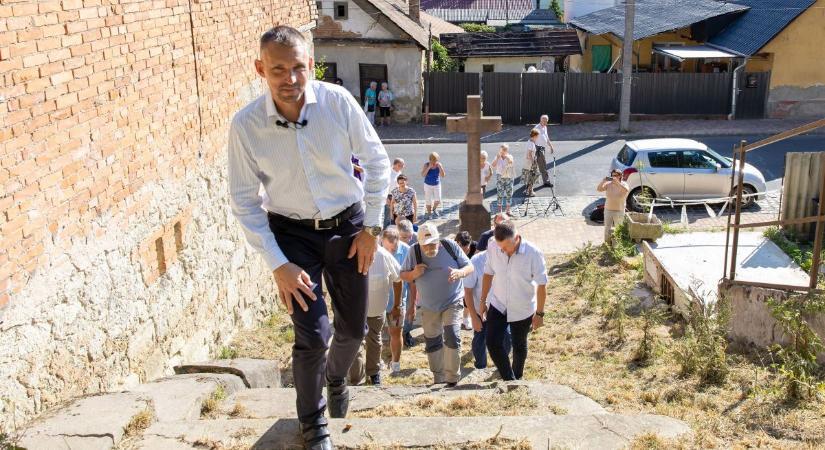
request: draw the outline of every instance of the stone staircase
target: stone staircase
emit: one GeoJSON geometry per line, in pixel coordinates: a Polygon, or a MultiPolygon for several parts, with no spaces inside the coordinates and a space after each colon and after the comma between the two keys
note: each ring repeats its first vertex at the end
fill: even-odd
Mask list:
{"type": "MultiPolygon", "coordinates": [[[[493,448],[496,442],[518,442],[521,448],[622,449],[641,434],[653,433],[662,438],[674,438],[691,431],[684,422],[663,416],[615,414],[568,387],[536,381],[475,381],[468,376],[455,388],[447,389],[443,386],[353,386],[349,418],[330,420],[330,427],[336,447],[345,449],[410,448],[493,448]]],[[[295,412],[295,389],[281,387],[275,363],[255,360],[213,361],[177,369],[180,374],[142,385],[130,391],[83,398],[31,424],[18,445],[29,450],[144,449],[233,449],[301,449],[295,412]]]]}

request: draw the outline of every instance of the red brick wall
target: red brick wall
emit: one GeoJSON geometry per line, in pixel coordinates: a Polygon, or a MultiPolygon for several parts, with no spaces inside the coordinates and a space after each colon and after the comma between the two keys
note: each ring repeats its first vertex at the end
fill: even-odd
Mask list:
{"type": "MultiPolygon", "coordinates": [[[[0,304],[0,310],[24,288],[35,270],[51,270],[58,262],[53,256],[95,237],[94,219],[104,216],[120,217],[118,226],[125,228],[149,215],[149,196],[141,193],[141,186],[185,177],[203,157],[208,162],[225,149],[226,125],[241,104],[235,93],[255,79],[252,65],[260,33],[278,23],[307,26],[315,15],[313,0],[0,0],[0,81],[4,98],[0,104],[0,304]]],[[[152,252],[135,249],[137,254],[152,260],[152,252]]]]}

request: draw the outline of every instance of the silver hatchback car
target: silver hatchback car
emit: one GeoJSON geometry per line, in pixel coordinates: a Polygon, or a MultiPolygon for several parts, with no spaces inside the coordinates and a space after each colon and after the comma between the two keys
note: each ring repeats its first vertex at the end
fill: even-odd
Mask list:
{"type": "MultiPolygon", "coordinates": [[[[730,182],[731,172],[738,173],[738,168],[732,168],[731,159],[720,155],[704,144],[690,139],[667,139],[629,140],[612,162],[611,169],[617,169],[623,173],[623,178],[629,185],[628,208],[637,211],[643,209],[639,199],[644,189],[656,198],[668,198],[674,200],[719,199],[730,195],[730,182]]],[[[744,194],[762,193],[766,191],[765,178],[758,169],[746,163],[744,171],[744,194]]],[[[742,206],[750,206],[758,199],[758,195],[746,196],[742,206]]]]}

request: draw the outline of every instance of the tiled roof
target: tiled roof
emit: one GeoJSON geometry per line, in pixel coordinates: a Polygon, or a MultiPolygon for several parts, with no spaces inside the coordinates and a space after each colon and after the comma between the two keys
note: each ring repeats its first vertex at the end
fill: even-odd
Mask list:
{"type": "Polygon", "coordinates": [[[799,15],[814,4],[816,0],[735,0],[739,3],[751,8],[739,18],[709,40],[708,44],[746,56],[754,55],[778,34],[799,15]]]}
{"type": "MultiPolygon", "coordinates": [[[[748,9],[748,6],[714,0],[637,0],[635,7],[635,14],[633,38],[636,40],[661,33],[686,27],[705,20],[732,13],[740,13],[748,9]]],[[[571,20],[569,24],[595,35],[610,33],[622,38],[624,34],[624,18],[625,6],[621,5],[596,11],[591,13],[571,20]]]]}
{"type": "Polygon", "coordinates": [[[429,9],[427,12],[446,21],[455,23],[466,22],[485,22],[489,20],[504,20],[509,19],[510,23],[527,22],[541,22],[542,24],[555,25],[560,23],[553,12],[549,10],[530,9],[514,10],[494,10],[472,9],[429,9]]]}
{"type": "Polygon", "coordinates": [[[464,33],[463,29],[457,25],[453,24],[442,19],[434,16],[422,10],[420,13],[421,23],[423,27],[429,31],[430,24],[433,37],[438,37],[442,34],[447,33],[464,33]]]}
{"type": "Polygon", "coordinates": [[[409,18],[407,6],[395,0],[365,0],[376,8],[420,45],[424,48],[429,48],[429,35],[422,25],[409,18]]]}
{"type": "Polygon", "coordinates": [[[582,53],[577,33],[574,29],[556,28],[550,28],[542,30],[515,32],[443,34],[440,39],[442,44],[446,47],[450,57],[492,57],[515,56],[562,56],[582,53]]]}
{"type": "Polygon", "coordinates": [[[468,9],[491,10],[501,9],[502,10],[508,9],[513,10],[531,10],[536,8],[535,1],[531,0],[421,0],[421,8],[426,10],[433,9],[468,9]]]}

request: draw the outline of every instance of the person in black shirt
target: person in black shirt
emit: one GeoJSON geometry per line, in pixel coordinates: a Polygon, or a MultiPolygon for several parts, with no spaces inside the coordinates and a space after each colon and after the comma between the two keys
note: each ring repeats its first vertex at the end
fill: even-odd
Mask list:
{"type": "Polygon", "coordinates": [[[491,229],[481,234],[476,245],[476,251],[486,251],[487,249],[489,239],[493,236],[493,231],[495,226],[506,220],[510,220],[509,216],[505,213],[499,213],[494,216],[493,223],[491,229]]]}

